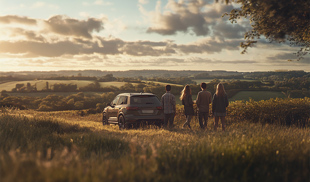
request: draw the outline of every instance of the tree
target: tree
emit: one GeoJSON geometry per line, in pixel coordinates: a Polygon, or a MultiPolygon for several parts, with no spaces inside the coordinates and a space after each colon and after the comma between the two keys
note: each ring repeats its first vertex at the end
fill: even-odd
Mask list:
{"type": "Polygon", "coordinates": [[[305,55],[309,53],[310,49],[310,0],[225,0],[227,4],[228,2],[234,2],[241,5],[240,9],[235,9],[230,12],[225,14],[229,16],[229,20],[233,23],[237,23],[235,22],[242,17],[247,18],[251,21],[252,30],[245,33],[245,42],[241,43],[241,46],[243,49],[242,53],[245,53],[248,47],[250,47],[254,44],[257,43],[256,39],[259,39],[262,34],[271,42],[277,42],[281,43],[288,41],[291,46],[297,46],[302,48],[296,53],[298,60],[302,59],[305,55]]]}
{"type": "Polygon", "coordinates": [[[23,86],[24,88],[24,84],[16,84],[16,88],[15,86],[16,90],[20,91],[23,86]]]}
{"type": "Polygon", "coordinates": [[[0,96],[3,97],[8,97],[9,95],[9,93],[8,95],[6,90],[2,90],[0,96]]]}
{"type": "Polygon", "coordinates": [[[132,92],[136,91],[135,90],[135,88],[133,84],[131,83],[127,83],[122,86],[120,88],[121,91],[132,92]]]}

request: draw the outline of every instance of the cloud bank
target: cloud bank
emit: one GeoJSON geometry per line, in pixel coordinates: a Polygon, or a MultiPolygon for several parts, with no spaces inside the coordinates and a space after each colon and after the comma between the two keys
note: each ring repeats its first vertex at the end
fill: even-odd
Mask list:
{"type": "MultiPolygon", "coordinates": [[[[107,29],[111,30],[111,26],[115,20],[111,21],[105,16],[97,16],[102,18],[87,17],[80,19],[62,15],[55,15],[45,19],[33,18],[24,16],[12,15],[0,16],[0,33],[4,36],[0,36],[0,57],[10,60],[4,64],[27,66],[58,66],[77,67],[94,66],[94,68],[103,67],[117,67],[121,64],[125,67],[158,67],[164,66],[164,68],[173,67],[192,68],[195,64],[197,69],[201,65],[212,65],[216,68],[225,65],[240,66],[238,67],[255,66],[279,65],[279,61],[295,57],[286,53],[291,50],[288,46],[278,47],[277,53],[271,53],[270,44],[265,43],[263,47],[267,51],[254,59],[234,57],[240,50],[239,46],[244,34],[249,28],[250,24],[232,24],[221,15],[232,10],[235,6],[216,3],[212,0],[186,0],[180,1],[168,0],[167,5],[158,0],[154,10],[147,10],[146,6],[152,2],[147,0],[139,0],[137,6],[140,13],[148,22],[143,30],[145,35],[160,35],[163,39],[137,40],[128,40],[105,34],[107,29]],[[174,37],[183,35],[189,36],[193,39],[184,43],[175,43],[174,37]],[[266,59],[277,61],[267,63],[266,59]],[[221,59],[226,55],[227,60],[221,59]]],[[[111,6],[114,4],[99,0],[82,4],[86,6],[111,6]]],[[[295,65],[299,66],[309,64],[309,58],[295,65]]],[[[124,25],[123,31],[130,27],[138,28],[133,25],[124,25]]],[[[293,63],[285,64],[289,68],[293,63]]]]}

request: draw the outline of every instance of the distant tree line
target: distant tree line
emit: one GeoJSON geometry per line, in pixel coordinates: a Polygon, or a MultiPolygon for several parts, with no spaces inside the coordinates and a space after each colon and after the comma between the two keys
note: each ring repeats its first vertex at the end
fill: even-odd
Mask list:
{"type": "Polygon", "coordinates": [[[256,72],[244,73],[243,75],[245,79],[249,79],[265,81],[282,81],[285,79],[295,78],[304,77],[310,77],[310,73],[309,72],[299,71],[274,71],[272,72],[256,72]]]}
{"type": "MultiPolygon", "coordinates": [[[[207,84],[207,87],[212,93],[215,89],[216,85],[221,81],[224,85],[225,89],[229,92],[229,96],[234,96],[230,94],[242,90],[269,90],[282,91],[286,93],[291,92],[302,91],[301,96],[309,96],[308,92],[310,91],[310,77],[302,77],[292,78],[279,81],[244,81],[238,80],[220,81],[219,79],[215,79],[207,84]]],[[[138,83],[128,82],[120,87],[112,86],[114,85],[102,87],[99,81],[95,81],[83,87],[78,88],[76,84],[68,84],[58,83],[50,86],[46,81],[46,87],[41,91],[58,92],[85,92],[89,91],[94,92],[151,92],[159,95],[164,92],[163,85],[156,82],[165,82],[169,85],[168,79],[153,78],[149,80],[151,82],[136,82],[138,83]],[[154,82],[150,80],[154,80],[154,82]]],[[[37,92],[36,85],[32,85],[29,83],[25,84],[16,84],[16,87],[11,90],[13,92],[37,92]]],[[[184,87],[180,86],[173,85],[176,89],[171,91],[178,95],[184,87]]],[[[194,83],[190,84],[196,93],[200,89],[199,84],[194,83]]]]}
{"type": "Polygon", "coordinates": [[[193,78],[196,79],[242,79],[245,77],[241,74],[231,75],[212,75],[206,72],[202,73],[199,73],[194,75],[193,78]]]}
{"type": "Polygon", "coordinates": [[[47,96],[43,98],[37,97],[28,97],[24,96],[22,97],[10,96],[6,93],[2,93],[0,97],[0,106],[5,107],[5,106],[10,107],[16,107],[20,109],[33,109],[41,111],[50,111],[73,110],[88,110],[92,113],[101,112],[103,108],[107,105],[107,103],[111,102],[117,93],[111,92],[104,93],[99,96],[85,96],[83,92],[78,92],[80,93],[70,95],[65,97],[66,96],[61,96],[53,94],[47,96]]]}
{"type": "MultiPolygon", "coordinates": [[[[85,93],[81,92],[67,96],[62,96],[54,94],[46,96],[45,98],[24,96],[22,97],[10,96],[8,92],[2,90],[0,97],[0,106],[7,106],[9,107],[14,106],[24,110],[26,108],[31,109],[35,109],[41,111],[80,110],[86,109],[90,113],[101,112],[104,107],[113,100],[113,99],[118,93],[125,92],[138,92],[153,93],[160,98],[165,92],[165,86],[153,82],[150,84],[140,83],[136,84],[128,83],[120,87],[114,87],[112,86],[103,88],[99,87],[98,82],[95,82],[83,88],[88,91],[92,88],[94,92],[97,89],[106,89],[106,91],[98,96],[85,96],[85,93]]],[[[278,86],[288,86],[293,89],[279,89],[290,98],[297,98],[310,97],[309,86],[309,79],[299,78],[294,78],[278,83],[278,86]],[[301,87],[295,87],[302,90],[294,90],[294,86],[293,82],[301,87]]],[[[262,82],[250,82],[234,80],[233,81],[221,82],[223,83],[229,98],[231,97],[239,91],[244,90],[271,90],[276,88],[264,85],[262,82]]],[[[207,90],[214,94],[216,87],[220,80],[215,79],[207,84],[207,90]]],[[[172,89],[171,92],[177,97],[185,86],[172,85],[172,89]]],[[[60,84],[52,88],[60,91],[64,89],[72,88],[72,90],[77,88],[73,85],[60,84]]],[[[192,94],[195,95],[201,90],[199,84],[191,84],[192,94]]],[[[31,85],[27,84],[26,88],[31,88],[31,85]]],[[[19,86],[17,88],[25,88],[19,86]]]]}
{"type": "Polygon", "coordinates": [[[188,77],[184,77],[170,78],[156,77],[152,77],[154,78],[146,78],[147,81],[152,81],[161,82],[175,84],[185,85],[188,84],[196,84],[196,82],[192,80],[192,79],[188,77]]]}

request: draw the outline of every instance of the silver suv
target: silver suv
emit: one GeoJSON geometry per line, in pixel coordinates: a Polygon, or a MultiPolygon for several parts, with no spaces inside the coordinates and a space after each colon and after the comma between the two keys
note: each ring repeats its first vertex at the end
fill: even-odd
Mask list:
{"type": "Polygon", "coordinates": [[[161,103],[157,96],[151,93],[123,93],[116,96],[114,100],[103,110],[103,114],[102,121],[103,125],[110,124],[118,124],[120,129],[124,129],[133,126],[137,126],[141,124],[141,123],[152,124],[159,126],[163,124],[164,120],[163,107],[162,109],[161,103]]]}

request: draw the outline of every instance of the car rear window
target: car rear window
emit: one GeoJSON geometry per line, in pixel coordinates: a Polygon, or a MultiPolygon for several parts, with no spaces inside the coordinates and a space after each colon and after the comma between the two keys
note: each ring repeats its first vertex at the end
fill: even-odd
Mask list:
{"type": "Polygon", "coordinates": [[[132,96],[131,99],[131,104],[160,104],[160,102],[158,98],[156,96],[152,95],[138,95],[136,96],[132,96]]]}

